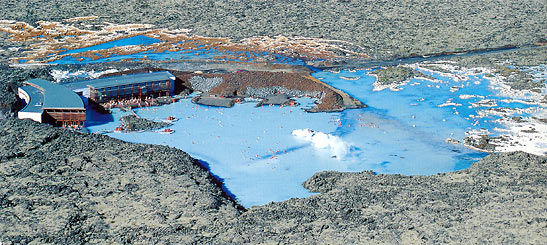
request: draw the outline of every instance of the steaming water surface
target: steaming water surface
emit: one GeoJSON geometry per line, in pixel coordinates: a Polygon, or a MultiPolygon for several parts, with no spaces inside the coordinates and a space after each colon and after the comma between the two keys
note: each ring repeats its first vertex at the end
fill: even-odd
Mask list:
{"type": "MultiPolygon", "coordinates": [[[[301,108],[313,106],[313,100],[304,98],[298,100],[302,105],[298,107],[288,107],[268,106],[256,108],[256,102],[238,104],[233,108],[216,108],[192,104],[189,98],[166,106],[136,109],[134,110],[142,117],[159,121],[173,115],[180,119],[170,127],[176,131],[168,136],[153,132],[131,133],[107,133],[113,137],[136,143],[161,144],[176,147],[207,163],[214,174],[223,179],[227,189],[245,206],[259,205],[272,201],[280,201],[295,197],[305,197],[311,195],[300,184],[317,172],[326,170],[349,171],[373,170],[378,173],[389,173],[426,175],[463,169],[482,158],[486,154],[446,142],[447,138],[462,139],[469,130],[489,129],[502,126],[493,122],[496,117],[476,119],[473,115],[485,107],[473,107],[472,104],[488,98],[497,102],[497,106],[512,107],[527,107],[528,105],[513,102],[504,104],[490,87],[489,82],[480,75],[470,75],[464,81],[431,73],[441,81],[434,81],[414,79],[399,92],[389,91],[372,92],[374,77],[368,75],[369,69],[355,72],[344,71],[339,73],[317,72],[314,76],[346,92],[368,104],[368,108],[351,110],[335,113],[305,113],[301,108]],[[453,86],[458,86],[460,90],[454,91],[453,86]],[[442,106],[448,101],[454,104],[442,106]],[[348,81],[349,77],[359,78],[348,81]]],[[[93,132],[113,129],[119,125],[119,117],[125,113],[114,110],[113,121],[104,124],[104,119],[91,115],[89,129],[93,132]]]]}
{"type": "MultiPolygon", "coordinates": [[[[436,81],[413,79],[398,92],[387,90],[373,92],[374,77],[369,75],[370,70],[333,72],[321,71],[311,75],[344,91],[367,104],[368,108],[347,110],[335,113],[306,113],[301,109],[312,107],[315,100],[304,98],[296,100],[302,105],[297,107],[268,106],[256,108],[256,102],[237,104],[232,108],[217,108],[191,104],[191,97],[166,106],[136,109],[136,113],[142,117],[158,121],[174,115],[179,119],[170,128],[176,131],[168,135],[155,132],[127,133],[105,133],[109,136],[136,143],[161,144],[176,147],[203,161],[210,169],[212,173],[222,179],[227,189],[245,206],[259,205],[274,201],[280,201],[295,197],[306,197],[312,195],[300,184],[317,172],[326,170],[347,171],[373,170],[377,173],[415,175],[427,175],[464,169],[486,155],[457,144],[446,143],[447,138],[462,140],[469,131],[486,130],[492,131],[497,127],[504,127],[496,122],[497,116],[477,117],[487,108],[528,108],[532,106],[498,96],[496,91],[482,73],[472,74],[443,74],[421,69],[424,74],[436,77],[436,81]]],[[[115,55],[94,60],[87,58],[79,59],[69,56],[55,62],[62,64],[82,64],[146,58],[152,60],[179,59],[210,59],[219,55],[264,56],[268,54],[221,52],[210,49],[160,53],[151,51],[128,55],[115,55]]],[[[119,118],[126,113],[115,109],[112,115],[100,115],[89,110],[87,125],[91,132],[110,132],[120,124],[119,118]]],[[[86,51],[102,50],[118,46],[150,45],[161,41],[150,37],[138,36],[76,50],[66,51],[65,54],[76,54],[86,51]]],[[[273,54],[274,62],[303,65],[301,61],[273,54]]]]}

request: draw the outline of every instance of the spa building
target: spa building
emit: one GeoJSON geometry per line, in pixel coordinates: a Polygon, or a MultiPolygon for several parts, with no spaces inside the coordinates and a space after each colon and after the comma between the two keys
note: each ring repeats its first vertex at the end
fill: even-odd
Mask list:
{"type": "Polygon", "coordinates": [[[174,92],[175,76],[167,71],[162,71],[158,72],[155,72],[132,74],[94,79],[66,84],[67,88],[71,89],[77,93],[97,103],[103,103],[115,99],[140,98],[151,96],[166,96],[170,95],[174,92]]]}
{"type": "Polygon", "coordinates": [[[27,118],[42,123],[48,123],[56,126],[82,128],[86,120],[86,109],[82,100],[78,95],[66,87],[41,79],[33,79],[24,82],[22,86],[18,88],[18,95],[26,104],[18,113],[18,118],[23,119],[27,118]]]}

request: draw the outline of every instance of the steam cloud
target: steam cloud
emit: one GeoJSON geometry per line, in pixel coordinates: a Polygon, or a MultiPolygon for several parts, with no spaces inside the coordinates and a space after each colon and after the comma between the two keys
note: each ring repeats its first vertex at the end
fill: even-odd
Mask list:
{"type": "Polygon", "coordinates": [[[332,135],[321,132],[317,132],[313,130],[309,129],[297,129],[292,132],[292,135],[303,140],[311,143],[315,149],[324,149],[330,151],[330,153],[340,159],[344,158],[348,154],[350,150],[351,145],[347,143],[340,138],[332,135]]]}

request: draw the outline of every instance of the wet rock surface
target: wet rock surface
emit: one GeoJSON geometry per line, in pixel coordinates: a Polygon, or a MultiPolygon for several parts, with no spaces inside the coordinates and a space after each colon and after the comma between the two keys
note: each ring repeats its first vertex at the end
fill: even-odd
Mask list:
{"type": "Polygon", "coordinates": [[[229,108],[233,107],[235,103],[233,98],[224,98],[209,96],[197,96],[192,99],[192,102],[195,103],[208,106],[221,107],[229,108]]]}
{"type": "Polygon", "coordinates": [[[499,64],[496,68],[496,72],[506,78],[505,81],[512,89],[517,90],[529,90],[537,93],[541,93],[541,88],[546,86],[545,80],[534,81],[533,77],[531,74],[515,68],[510,68],[499,64]]]}
{"type": "Polygon", "coordinates": [[[495,144],[494,141],[499,140],[503,140],[503,138],[501,137],[494,137],[487,135],[475,135],[471,136],[467,136],[463,139],[463,143],[464,145],[477,150],[487,152],[495,152],[496,148],[500,144],[495,144]]]}
{"type": "Polygon", "coordinates": [[[276,105],[287,106],[291,104],[292,102],[294,105],[295,101],[291,99],[290,98],[290,97],[285,94],[275,94],[266,97],[261,101],[257,104],[257,106],[270,105],[276,105]]]}
{"type": "Polygon", "coordinates": [[[541,243],[546,240],[547,174],[547,158],[524,153],[513,153],[492,155],[476,163],[469,169],[458,172],[429,176],[376,175],[369,171],[357,173],[322,172],[316,174],[303,184],[306,189],[319,193],[310,197],[253,207],[248,210],[241,208],[223,191],[219,182],[203,167],[186,153],[170,147],[128,143],[100,135],[86,135],[25,120],[0,120],[0,234],[2,243],[46,243],[69,244],[88,242],[97,243],[294,243],[475,243],[479,242],[500,243],[541,243]]]}

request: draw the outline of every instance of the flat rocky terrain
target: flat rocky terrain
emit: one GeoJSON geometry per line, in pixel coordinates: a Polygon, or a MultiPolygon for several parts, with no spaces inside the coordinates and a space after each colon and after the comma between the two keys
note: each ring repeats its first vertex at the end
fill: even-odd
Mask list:
{"type": "Polygon", "coordinates": [[[425,54],[525,44],[544,41],[547,27],[547,3],[542,0],[532,0],[516,1],[505,0],[423,1],[370,1],[348,0],[324,1],[258,1],[248,0],[226,1],[170,0],[107,0],[89,1],[85,0],[67,1],[61,0],[43,1],[39,0],[17,1],[8,0],[0,3],[0,19],[23,21],[31,24],[41,20],[58,21],[74,17],[95,15],[101,17],[95,21],[102,22],[106,21],[119,24],[134,23],[153,24],[163,28],[189,28],[196,34],[204,36],[227,37],[238,39],[254,36],[274,36],[279,35],[313,37],[349,41],[364,48],[374,57],[379,58],[402,57],[414,54],[425,54]]]}
{"type": "Polygon", "coordinates": [[[56,244],[93,243],[212,243],[216,244],[267,243],[299,244],[306,243],[352,244],[363,243],[452,243],[541,244],[547,241],[547,158],[521,153],[492,155],[476,163],[469,169],[458,172],[426,176],[376,175],[372,172],[350,173],[326,172],[317,173],[303,184],[305,188],[318,193],[308,198],[296,199],[244,209],[231,199],[218,180],[207,171],[206,164],[198,162],[182,151],[170,147],[128,143],[101,135],[83,134],[23,120],[0,120],[0,241],[5,244],[26,243],[52,243],[56,244]]]}
{"type": "Polygon", "coordinates": [[[547,64],[547,46],[542,46],[542,47],[527,49],[515,50],[508,52],[492,53],[480,55],[474,55],[455,57],[451,57],[450,59],[457,62],[462,66],[467,67],[475,67],[479,66],[488,67],[494,67],[497,65],[510,65],[518,67],[536,66],[538,65],[547,64]]]}

